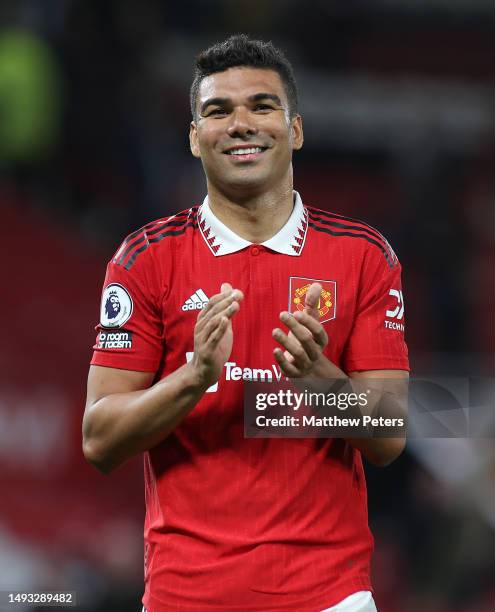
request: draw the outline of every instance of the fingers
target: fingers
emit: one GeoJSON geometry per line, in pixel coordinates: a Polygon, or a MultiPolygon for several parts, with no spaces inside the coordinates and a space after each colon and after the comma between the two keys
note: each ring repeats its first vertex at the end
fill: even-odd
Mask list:
{"type": "Polygon", "coordinates": [[[226,283],[223,283],[219,294],[215,294],[208,302],[204,309],[203,308],[198,316],[198,321],[197,325],[201,328],[207,320],[220,313],[224,313],[227,316],[232,316],[239,308],[238,303],[243,299],[243,293],[237,289],[233,290],[230,284],[226,283]],[[237,303],[229,312],[225,312],[229,306],[237,303]]]}
{"type": "Polygon", "coordinates": [[[275,328],[272,333],[273,337],[292,355],[298,364],[308,367],[310,363],[316,360],[320,353],[320,349],[314,339],[310,330],[297,322],[294,317],[284,312],[280,317],[290,330],[289,335],[285,334],[280,328],[275,328]]]}
{"type": "MultiPolygon", "coordinates": [[[[328,343],[328,336],[322,324],[306,311],[298,311],[293,314],[294,319],[299,323],[306,327],[311,333],[314,339],[321,348],[325,348],[328,343]]],[[[290,319],[288,323],[291,323],[290,319]]]]}
{"type": "Polygon", "coordinates": [[[230,320],[240,309],[239,303],[243,298],[242,291],[235,289],[235,291],[229,283],[223,283],[221,287],[221,292],[213,296],[205,307],[198,316],[195,328],[195,340],[199,343],[212,347],[217,344],[223,336],[230,320]]]}
{"type": "Polygon", "coordinates": [[[311,316],[317,320],[319,319],[318,307],[322,289],[321,283],[314,282],[316,283],[312,283],[306,294],[304,311],[311,315],[311,316]]]}
{"type": "Polygon", "coordinates": [[[223,302],[223,309],[217,311],[214,309],[210,309],[210,315],[200,320],[196,323],[195,332],[195,337],[198,342],[205,344],[208,342],[211,336],[219,327],[223,330],[220,336],[221,337],[231,319],[240,309],[238,302],[226,299],[219,303],[218,308],[223,302]]]}
{"type": "Polygon", "coordinates": [[[213,315],[209,318],[204,320],[202,326],[198,323],[196,326],[197,335],[206,340],[209,336],[218,326],[223,318],[226,318],[228,322],[232,316],[239,310],[238,304],[234,302],[226,307],[225,309],[213,315]]]}
{"type": "Polygon", "coordinates": [[[288,377],[300,377],[311,373],[315,363],[319,358],[328,342],[328,337],[321,323],[307,312],[298,311],[293,315],[285,311],[280,314],[280,320],[290,329],[288,334],[279,328],[275,328],[272,333],[273,337],[284,348],[285,352],[279,348],[274,349],[274,355],[282,370],[288,377]]]}
{"type": "Polygon", "coordinates": [[[219,343],[223,336],[227,328],[229,323],[229,319],[225,316],[221,316],[215,321],[216,327],[213,327],[210,333],[206,337],[206,348],[212,349],[219,343]]]}
{"type": "Polygon", "coordinates": [[[316,359],[320,353],[326,346],[328,342],[328,336],[322,324],[315,320],[312,316],[305,312],[298,311],[292,315],[287,312],[282,312],[279,317],[285,324],[301,344],[308,353],[312,360],[316,359]]]}
{"type": "Polygon", "coordinates": [[[239,303],[243,298],[243,294],[240,290],[234,289],[230,283],[222,283],[219,293],[212,297],[198,315],[194,331],[194,345],[193,366],[201,379],[210,385],[219,379],[222,369],[232,350],[233,335],[231,319],[240,309],[239,303]]]}
{"type": "Polygon", "coordinates": [[[292,378],[301,377],[302,373],[299,368],[289,361],[287,357],[281,349],[277,347],[273,350],[274,356],[280,367],[280,368],[285,375],[292,378]]]}
{"type": "Polygon", "coordinates": [[[194,344],[195,354],[199,355],[204,363],[210,365],[215,362],[215,353],[220,343],[231,325],[229,310],[234,306],[238,309],[239,307],[237,303],[228,305],[225,311],[218,313],[206,321],[205,325],[201,328],[197,322],[194,335],[194,344]]]}

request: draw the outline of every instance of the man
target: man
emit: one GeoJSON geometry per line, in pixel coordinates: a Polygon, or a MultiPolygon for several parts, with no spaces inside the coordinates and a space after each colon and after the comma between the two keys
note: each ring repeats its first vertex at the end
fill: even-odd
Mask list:
{"type": "Polygon", "coordinates": [[[85,458],[106,473],[137,453],[144,453],[146,508],[145,531],[145,608],[150,612],[228,610],[375,610],[369,577],[372,539],[367,522],[366,492],[361,453],[377,465],[387,465],[399,455],[405,443],[399,439],[247,439],[243,437],[243,379],[256,379],[256,373],[266,369],[290,377],[395,379],[403,381],[409,374],[402,325],[384,325],[401,296],[399,263],[383,236],[366,224],[304,206],[293,188],[292,153],[303,145],[303,132],[292,68],[281,52],[270,44],[236,35],[200,54],[191,91],[190,147],[194,156],[202,160],[209,193],[202,205],[152,223],[128,236],[109,264],[102,299],[102,317],[89,376],[87,406],[83,425],[85,458]],[[105,309],[109,299],[119,308],[105,309]]]}

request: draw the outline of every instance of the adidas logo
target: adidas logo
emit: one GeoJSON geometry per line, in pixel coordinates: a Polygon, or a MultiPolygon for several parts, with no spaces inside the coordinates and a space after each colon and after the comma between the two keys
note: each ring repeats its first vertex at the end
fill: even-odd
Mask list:
{"type": "Polygon", "coordinates": [[[206,295],[202,289],[198,289],[186,300],[182,307],[182,311],[197,310],[202,310],[208,303],[209,299],[206,295]]]}

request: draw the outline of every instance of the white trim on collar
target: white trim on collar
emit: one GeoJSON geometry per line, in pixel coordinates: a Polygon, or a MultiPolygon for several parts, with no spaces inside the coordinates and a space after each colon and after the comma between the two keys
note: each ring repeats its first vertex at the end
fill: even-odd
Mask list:
{"type": "MultiPolygon", "coordinates": [[[[241,250],[253,244],[237,235],[214,215],[209,205],[207,195],[198,211],[199,228],[206,243],[215,256],[227,255],[241,250]]],[[[294,208],[288,220],[278,233],[268,240],[262,243],[262,245],[276,252],[292,256],[299,256],[303,250],[308,226],[307,217],[307,211],[304,206],[298,192],[294,191],[294,208]]]]}

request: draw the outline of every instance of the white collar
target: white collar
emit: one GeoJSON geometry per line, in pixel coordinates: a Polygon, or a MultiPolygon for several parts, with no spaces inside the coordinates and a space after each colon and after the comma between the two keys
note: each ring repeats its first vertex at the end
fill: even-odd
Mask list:
{"type": "MultiPolygon", "coordinates": [[[[198,211],[199,228],[206,243],[215,256],[227,255],[241,250],[253,244],[237,235],[216,217],[209,206],[207,195],[198,211]]],[[[298,193],[294,190],[294,208],[288,220],[278,233],[268,240],[262,243],[262,245],[276,252],[292,256],[299,256],[303,249],[307,231],[307,212],[298,193]]]]}

